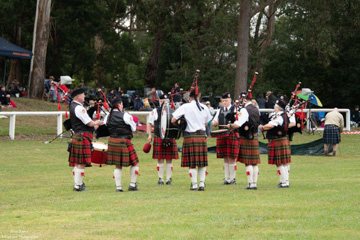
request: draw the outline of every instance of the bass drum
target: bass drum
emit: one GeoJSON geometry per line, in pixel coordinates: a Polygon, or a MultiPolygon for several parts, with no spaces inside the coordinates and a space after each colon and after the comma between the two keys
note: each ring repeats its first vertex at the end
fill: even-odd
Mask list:
{"type": "Polygon", "coordinates": [[[171,108],[169,103],[164,103],[161,108],[160,130],[160,138],[163,139],[167,138],[172,139],[179,139],[181,135],[181,132],[179,128],[171,123],[172,115],[172,114],[174,111],[175,110],[171,108]]]}

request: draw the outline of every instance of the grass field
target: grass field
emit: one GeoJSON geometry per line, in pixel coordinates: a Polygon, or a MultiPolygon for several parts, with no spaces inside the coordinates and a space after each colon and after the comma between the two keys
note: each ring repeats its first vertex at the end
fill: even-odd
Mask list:
{"type": "MultiPolygon", "coordinates": [[[[66,139],[59,139],[48,145],[42,142],[49,139],[29,140],[0,141],[0,185],[0,238],[73,239],[360,239],[360,190],[359,135],[343,135],[338,157],[308,156],[292,156],[290,180],[291,185],[290,189],[277,189],[278,178],[275,167],[267,164],[267,155],[261,155],[260,173],[257,191],[246,191],[246,178],[244,166],[238,165],[237,186],[221,186],[223,179],[222,160],[216,158],[216,154],[209,154],[209,165],[205,192],[190,192],[190,182],[187,169],[180,168],[180,160],[174,161],[173,186],[157,186],[156,161],[151,159],[151,155],[142,152],[142,147],[146,140],[145,135],[139,134],[133,139],[140,161],[139,192],[127,192],[130,179],[128,168],[124,168],[122,182],[125,193],[116,193],[113,177],[113,167],[108,166],[101,168],[94,167],[86,169],[84,180],[89,191],[83,192],[72,192],[73,180],[71,170],[67,164],[66,139]]],[[[308,142],[320,137],[309,135],[295,135],[295,143],[308,142]]],[[[216,140],[210,139],[207,146],[213,146],[216,140]]]]}

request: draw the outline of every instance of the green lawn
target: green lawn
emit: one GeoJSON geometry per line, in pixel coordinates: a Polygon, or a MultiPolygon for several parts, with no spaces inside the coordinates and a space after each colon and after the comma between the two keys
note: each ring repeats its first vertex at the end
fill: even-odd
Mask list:
{"type": "MultiPolygon", "coordinates": [[[[113,167],[107,166],[102,168],[94,167],[85,169],[85,181],[90,192],[72,192],[73,182],[71,169],[67,164],[66,139],[59,139],[50,144],[44,144],[43,140],[20,140],[0,142],[1,185],[0,190],[0,238],[75,239],[359,239],[360,233],[360,193],[359,135],[343,135],[338,157],[292,156],[290,189],[277,189],[278,178],[275,167],[267,164],[267,155],[261,155],[260,173],[257,191],[246,191],[246,178],[244,166],[238,165],[237,186],[221,186],[223,179],[222,160],[216,158],[216,154],[209,154],[209,166],[205,192],[191,192],[188,170],[180,167],[180,160],[175,161],[172,186],[157,186],[156,161],[151,159],[151,154],[142,153],[142,147],[146,140],[145,136],[140,134],[133,139],[140,161],[139,192],[127,192],[130,179],[128,167],[124,169],[122,183],[125,193],[115,193],[115,185],[112,177],[113,167]]],[[[295,135],[295,142],[306,142],[320,137],[309,135],[295,135]]],[[[215,145],[215,139],[209,139],[208,146],[215,145]]]]}

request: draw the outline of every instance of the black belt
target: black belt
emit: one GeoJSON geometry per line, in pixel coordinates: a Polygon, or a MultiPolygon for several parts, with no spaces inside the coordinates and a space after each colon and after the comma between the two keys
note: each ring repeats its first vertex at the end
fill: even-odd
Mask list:
{"type": "Polygon", "coordinates": [[[110,135],[111,138],[126,139],[131,140],[132,137],[129,135],[110,135]]]}
{"type": "Polygon", "coordinates": [[[195,132],[187,132],[185,131],[183,135],[185,136],[194,135],[204,135],[205,137],[205,132],[203,130],[199,130],[195,132]]]}

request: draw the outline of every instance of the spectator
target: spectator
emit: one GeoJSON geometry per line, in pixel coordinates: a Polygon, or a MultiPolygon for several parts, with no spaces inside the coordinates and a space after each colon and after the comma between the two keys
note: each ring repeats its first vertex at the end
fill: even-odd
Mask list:
{"type": "Polygon", "coordinates": [[[147,92],[147,94],[149,101],[153,108],[158,107],[159,105],[159,94],[157,92],[155,87],[154,87],[150,90],[152,91],[147,92]]]}
{"type": "MultiPolygon", "coordinates": [[[[258,106],[261,110],[262,109],[266,108],[266,99],[264,98],[262,93],[261,92],[256,100],[257,104],[258,102],[258,106]]],[[[260,115],[260,123],[261,125],[265,125],[267,122],[267,114],[263,112],[260,115]]]]}
{"type": "Polygon", "coordinates": [[[355,127],[359,127],[360,121],[360,116],[359,107],[357,104],[354,108],[354,110],[351,115],[353,123],[354,121],[355,123],[355,127]]]}
{"type": "Polygon", "coordinates": [[[116,96],[115,91],[114,89],[109,89],[109,90],[106,96],[108,102],[112,102],[115,96],[116,96]]]}
{"type": "Polygon", "coordinates": [[[181,101],[181,96],[180,94],[175,94],[177,93],[181,92],[181,90],[178,83],[175,83],[174,87],[171,90],[171,94],[174,94],[176,95],[173,95],[173,102],[176,103],[181,101]]]}
{"type": "Polygon", "coordinates": [[[342,132],[344,125],[344,121],[343,117],[339,112],[338,108],[334,108],[331,112],[327,113],[325,117],[325,125],[323,137],[324,148],[324,152],[325,156],[329,156],[328,150],[329,148],[329,144],[333,144],[333,156],[336,156],[336,152],[341,139],[340,133],[342,132]]]}
{"type": "Polygon", "coordinates": [[[10,97],[10,92],[6,90],[6,88],[3,84],[0,89],[0,104],[3,105],[7,105],[8,107],[12,107],[10,97]]]}
{"type": "Polygon", "coordinates": [[[143,103],[141,97],[139,96],[139,92],[137,89],[134,94],[134,110],[137,111],[141,110],[143,107],[143,103]]]}
{"type": "Polygon", "coordinates": [[[56,92],[57,88],[57,83],[53,80],[55,80],[55,77],[54,76],[50,76],[48,81],[45,84],[45,89],[47,89],[48,90],[50,95],[49,94],[49,98],[51,98],[51,100],[49,101],[56,102],[57,100],[56,92]]]}
{"type": "Polygon", "coordinates": [[[270,91],[268,91],[266,95],[266,102],[265,104],[266,108],[270,108],[273,109],[275,104],[277,100],[276,96],[270,91]]]}
{"type": "Polygon", "coordinates": [[[11,83],[9,87],[9,90],[11,94],[11,96],[18,97],[22,97],[23,95],[21,91],[20,91],[18,87],[20,83],[19,82],[17,79],[14,79],[11,83]]]}

